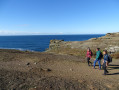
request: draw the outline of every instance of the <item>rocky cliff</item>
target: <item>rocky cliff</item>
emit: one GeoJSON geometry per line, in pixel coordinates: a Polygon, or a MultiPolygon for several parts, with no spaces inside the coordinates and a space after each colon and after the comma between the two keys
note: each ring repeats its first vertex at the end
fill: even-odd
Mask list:
{"type": "Polygon", "coordinates": [[[89,47],[93,50],[94,50],[94,52],[97,47],[100,48],[102,49],[100,50],[107,49],[109,52],[114,53],[119,51],[119,33],[107,33],[105,36],[97,38],[92,38],[86,41],[67,41],[69,42],[62,40],[52,40],[50,41],[49,50],[48,48],[47,52],[52,52],[64,54],[82,55],[80,56],[82,56],[86,49],[89,47]]]}

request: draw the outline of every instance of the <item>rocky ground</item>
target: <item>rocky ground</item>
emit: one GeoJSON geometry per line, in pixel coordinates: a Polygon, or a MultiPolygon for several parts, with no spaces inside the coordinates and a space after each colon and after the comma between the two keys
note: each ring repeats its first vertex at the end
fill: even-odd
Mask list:
{"type": "Polygon", "coordinates": [[[103,70],[98,70],[98,65],[95,70],[90,66],[91,67],[87,66],[87,63],[85,63],[85,58],[69,55],[53,54],[46,53],[32,52],[26,52],[14,50],[0,50],[0,90],[119,90],[119,64],[118,66],[119,60],[113,60],[113,61],[108,68],[109,72],[110,73],[106,76],[103,76],[103,70]]]}

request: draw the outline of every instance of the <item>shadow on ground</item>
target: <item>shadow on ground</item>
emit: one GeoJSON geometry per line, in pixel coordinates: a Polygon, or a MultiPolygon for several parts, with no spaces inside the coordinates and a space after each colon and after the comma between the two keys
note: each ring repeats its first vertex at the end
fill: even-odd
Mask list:
{"type": "Polygon", "coordinates": [[[109,65],[110,67],[108,68],[115,69],[119,69],[119,65],[109,65]]]}
{"type": "Polygon", "coordinates": [[[119,72],[116,73],[108,74],[106,75],[119,75],[119,72]]]}
{"type": "MultiPolygon", "coordinates": [[[[109,69],[107,70],[119,69],[119,65],[109,65],[109,69]]],[[[119,72],[114,73],[108,74],[109,75],[119,75],[119,72]]]]}

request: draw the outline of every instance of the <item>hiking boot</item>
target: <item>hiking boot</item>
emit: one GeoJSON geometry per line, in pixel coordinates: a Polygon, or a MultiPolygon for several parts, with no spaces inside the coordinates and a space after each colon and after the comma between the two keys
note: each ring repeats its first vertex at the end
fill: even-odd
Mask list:
{"type": "Polygon", "coordinates": [[[108,71],[105,73],[110,73],[108,71]]]}

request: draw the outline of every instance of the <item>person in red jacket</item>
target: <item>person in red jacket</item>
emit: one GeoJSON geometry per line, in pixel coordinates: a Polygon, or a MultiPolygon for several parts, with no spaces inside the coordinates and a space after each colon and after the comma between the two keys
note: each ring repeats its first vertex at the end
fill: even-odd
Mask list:
{"type": "Polygon", "coordinates": [[[90,60],[92,56],[92,52],[90,48],[88,47],[86,56],[88,64],[89,67],[91,63],[92,66],[92,62],[90,60]]]}

